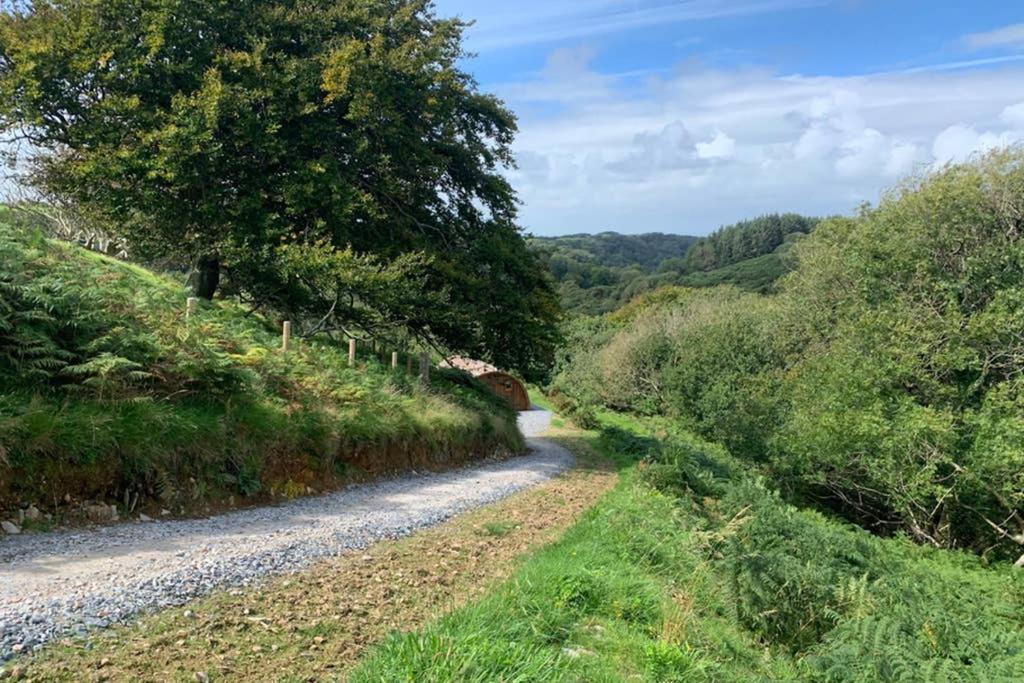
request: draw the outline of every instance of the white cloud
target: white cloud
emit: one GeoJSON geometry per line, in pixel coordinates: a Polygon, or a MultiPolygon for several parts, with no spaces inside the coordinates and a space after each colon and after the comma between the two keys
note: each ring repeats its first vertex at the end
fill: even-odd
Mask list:
{"type": "Polygon", "coordinates": [[[737,219],[775,210],[823,214],[850,211],[864,201],[877,201],[881,191],[920,166],[967,158],[971,154],[1024,139],[1024,70],[1008,67],[979,71],[939,71],[835,77],[782,76],[763,69],[714,70],[691,63],[666,75],[654,75],[643,81],[593,72],[586,53],[581,59],[553,58],[545,72],[497,89],[521,115],[517,153],[523,163],[512,178],[523,202],[522,217],[526,227],[541,233],[610,229],[626,231],[665,230],[700,233],[737,219]],[[560,94],[575,88],[586,96],[566,98],[560,94]],[[556,62],[572,66],[560,71],[549,66],[556,62]]]}
{"type": "Polygon", "coordinates": [[[956,124],[947,128],[937,135],[933,144],[932,153],[937,165],[953,162],[962,162],[970,159],[973,155],[985,153],[994,149],[1011,145],[1020,139],[1023,131],[1011,129],[998,133],[990,131],[980,132],[973,127],[961,124],[956,124]]]}
{"type": "Polygon", "coordinates": [[[1024,101],[1013,105],[1008,106],[1001,112],[1000,119],[1007,125],[1016,129],[1024,129],[1024,101]]]}
{"type": "Polygon", "coordinates": [[[734,155],[736,147],[736,141],[725,133],[721,131],[716,131],[713,138],[710,141],[696,144],[696,149],[698,157],[702,159],[729,159],[734,155]]]}
{"type": "Polygon", "coordinates": [[[990,31],[970,34],[963,37],[962,42],[968,49],[975,50],[1024,46],[1024,23],[1019,23],[998,28],[990,31]]]}

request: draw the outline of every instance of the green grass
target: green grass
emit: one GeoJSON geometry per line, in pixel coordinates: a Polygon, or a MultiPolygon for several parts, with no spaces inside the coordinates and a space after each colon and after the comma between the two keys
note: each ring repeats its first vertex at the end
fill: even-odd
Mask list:
{"type": "Polygon", "coordinates": [[[757,475],[719,446],[680,431],[658,439],[663,423],[639,423],[621,415],[602,414],[603,430],[577,438],[577,449],[594,448],[616,461],[623,473],[620,484],[559,541],[530,557],[510,581],[478,602],[437,621],[421,632],[394,635],[364,659],[353,681],[729,681],[738,680],[895,681],[1012,681],[1024,670],[1024,571],[986,567],[973,555],[923,548],[901,538],[883,539],[813,511],[794,508],[768,489],[757,475]]]}
{"type": "Polygon", "coordinates": [[[280,352],[280,322],[251,313],[234,301],[201,302],[196,315],[185,319],[186,291],[180,277],[167,277],[0,223],[0,255],[5,263],[0,288],[0,509],[33,500],[43,506],[65,497],[121,499],[126,491],[169,506],[232,496],[298,495],[310,487],[318,489],[350,477],[424,466],[442,466],[504,449],[521,449],[514,413],[473,381],[438,371],[430,388],[378,361],[366,347],[360,348],[358,368],[348,368],[347,350],[325,340],[296,340],[291,353],[280,352]]]}
{"type": "Polygon", "coordinates": [[[528,385],[527,389],[531,404],[545,410],[554,411],[555,409],[550,401],[539,388],[533,385],[528,385]]]}
{"type": "Polygon", "coordinates": [[[515,522],[503,520],[499,521],[488,522],[482,525],[482,529],[485,534],[496,537],[504,537],[519,527],[515,522]]]}
{"type": "Polygon", "coordinates": [[[632,466],[636,461],[619,432],[599,436],[590,432],[579,446],[595,448],[624,468],[621,483],[558,542],[533,555],[509,582],[483,600],[447,616],[422,632],[396,635],[374,651],[354,674],[351,681],[600,681],[633,680],[659,681],[788,679],[795,671],[786,653],[768,655],[755,639],[732,621],[728,585],[703,558],[701,535],[689,529],[674,498],[658,492],[639,480],[632,466]]]}

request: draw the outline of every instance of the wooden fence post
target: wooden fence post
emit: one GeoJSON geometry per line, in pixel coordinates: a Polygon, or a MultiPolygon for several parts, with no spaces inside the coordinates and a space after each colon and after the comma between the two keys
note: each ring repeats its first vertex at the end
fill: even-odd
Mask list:
{"type": "Polygon", "coordinates": [[[411,375],[412,373],[412,366],[413,362],[412,358],[412,354],[407,352],[406,367],[406,374],[411,375]]]}
{"type": "Polygon", "coordinates": [[[399,355],[397,351],[392,352],[391,359],[391,366],[392,370],[396,370],[398,367],[398,363],[399,355]]]}
{"type": "Polygon", "coordinates": [[[425,352],[420,354],[420,379],[423,384],[429,384],[429,374],[430,370],[429,355],[425,352]]]}
{"type": "Polygon", "coordinates": [[[187,297],[186,314],[186,318],[190,318],[196,311],[198,303],[198,299],[195,297],[187,297]]]}
{"type": "Polygon", "coordinates": [[[348,361],[349,367],[355,367],[356,349],[356,341],[353,337],[349,339],[349,344],[348,361]]]}
{"type": "Polygon", "coordinates": [[[284,321],[282,331],[282,352],[288,352],[290,348],[291,326],[291,321],[284,321]]]}

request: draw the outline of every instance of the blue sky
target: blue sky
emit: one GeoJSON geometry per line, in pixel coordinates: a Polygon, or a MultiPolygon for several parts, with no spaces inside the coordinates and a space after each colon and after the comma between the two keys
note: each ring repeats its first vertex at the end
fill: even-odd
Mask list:
{"type": "Polygon", "coordinates": [[[707,233],[720,225],[766,212],[848,213],[864,201],[874,202],[903,177],[994,147],[1024,141],[1024,2],[915,0],[541,0],[436,0],[438,13],[477,21],[467,34],[467,47],[478,55],[466,64],[485,90],[499,94],[519,116],[520,134],[515,147],[520,168],[509,173],[522,201],[521,222],[535,235],[590,231],[707,233]]]}

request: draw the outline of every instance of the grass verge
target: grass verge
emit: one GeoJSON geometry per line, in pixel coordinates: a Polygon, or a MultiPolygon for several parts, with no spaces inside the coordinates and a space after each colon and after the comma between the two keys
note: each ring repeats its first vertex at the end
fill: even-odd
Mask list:
{"type": "Polygon", "coordinates": [[[683,432],[650,434],[650,428],[664,429],[664,422],[643,423],[617,415],[593,443],[626,467],[619,485],[556,543],[538,552],[507,582],[478,601],[415,632],[395,635],[372,651],[355,672],[351,681],[724,681],[745,680],[886,681],[1014,681],[1024,669],[1024,572],[1006,567],[987,567],[970,554],[923,548],[901,538],[882,539],[837,520],[787,504],[753,472],[720,447],[683,432]]]}
{"type": "Polygon", "coordinates": [[[510,576],[523,557],[557,538],[616,483],[617,473],[601,458],[581,447],[578,466],[572,471],[490,506],[459,516],[439,526],[398,541],[377,544],[366,550],[318,564],[305,571],[275,579],[251,589],[222,591],[204,599],[143,618],[138,624],[94,635],[90,641],[72,640],[46,647],[40,655],[11,663],[26,680],[194,681],[201,677],[210,680],[279,681],[342,680],[366,648],[393,632],[416,629],[490,591],[510,576]]]}
{"type": "Polygon", "coordinates": [[[771,652],[730,617],[735,610],[728,584],[701,550],[706,539],[691,528],[673,496],[661,493],[641,481],[633,465],[648,446],[648,439],[614,429],[599,437],[595,432],[577,433],[566,443],[575,449],[592,448],[617,463],[622,472],[620,483],[557,542],[537,552],[508,581],[478,601],[439,620],[420,631],[395,635],[374,650],[350,678],[353,682],[404,681],[602,681],[635,680],[663,681],[789,679],[795,674],[795,665],[786,653],[771,652]]]}

